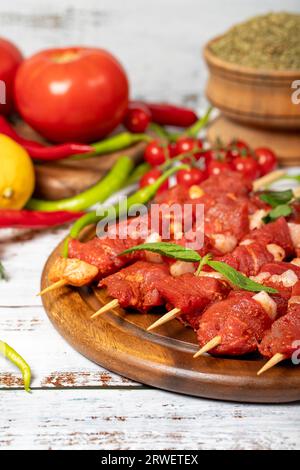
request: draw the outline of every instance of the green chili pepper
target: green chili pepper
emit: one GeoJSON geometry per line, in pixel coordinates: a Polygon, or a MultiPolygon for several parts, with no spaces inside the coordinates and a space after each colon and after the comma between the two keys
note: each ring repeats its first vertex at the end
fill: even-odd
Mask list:
{"type": "Polygon", "coordinates": [[[8,278],[5,270],[0,260],[0,280],[8,280],[8,278]]]}
{"type": "Polygon", "coordinates": [[[27,392],[30,392],[31,370],[29,366],[25,360],[11,347],[6,343],[0,340],[0,353],[19,368],[22,374],[24,383],[24,387],[27,392]]]}
{"type": "MultiPolygon", "coordinates": [[[[128,197],[126,207],[122,210],[126,211],[134,205],[141,205],[146,204],[153,198],[160,187],[170,176],[180,170],[190,168],[186,165],[180,165],[169,169],[165,172],[151,185],[141,188],[135,193],[128,197]]],[[[111,211],[115,214],[120,215],[124,215],[119,213],[119,204],[107,208],[105,214],[100,216],[95,212],[91,212],[83,216],[75,222],[71,229],[69,238],[68,236],[64,243],[62,255],[66,258],[68,255],[68,246],[70,238],[76,239],[84,228],[89,225],[96,224],[111,213],[111,211]]]]}
{"type": "Polygon", "coordinates": [[[191,127],[185,131],[183,135],[185,135],[191,137],[197,137],[199,131],[207,125],[209,121],[210,115],[213,109],[214,108],[210,106],[204,115],[194,124],[191,127]]]}
{"type": "Polygon", "coordinates": [[[140,142],[149,142],[153,139],[151,137],[145,134],[125,132],[123,132],[96,143],[90,144],[94,149],[94,151],[73,156],[72,159],[80,160],[88,158],[99,155],[107,154],[122,150],[140,142]]]}
{"type": "Polygon", "coordinates": [[[205,114],[196,122],[182,133],[168,133],[168,140],[171,142],[176,142],[179,138],[184,137],[190,137],[195,138],[199,135],[200,130],[206,127],[209,121],[210,115],[213,109],[213,107],[209,107],[205,114]]]}
{"type": "Polygon", "coordinates": [[[167,131],[164,127],[156,123],[152,122],[149,125],[149,129],[154,132],[157,136],[158,137],[162,139],[169,140],[172,136],[172,134],[167,131]]]}
{"type": "Polygon", "coordinates": [[[137,183],[141,178],[143,176],[151,169],[151,167],[147,162],[143,162],[135,168],[127,180],[125,185],[123,186],[128,186],[132,184],[137,183]]]}
{"type": "Polygon", "coordinates": [[[108,174],[94,186],[79,194],[73,197],[68,198],[55,201],[47,201],[35,199],[31,199],[27,204],[27,208],[32,210],[47,211],[51,212],[52,211],[64,210],[73,211],[82,211],[99,202],[103,202],[112,194],[122,188],[134,166],[133,160],[126,156],[121,156],[108,174]]]}

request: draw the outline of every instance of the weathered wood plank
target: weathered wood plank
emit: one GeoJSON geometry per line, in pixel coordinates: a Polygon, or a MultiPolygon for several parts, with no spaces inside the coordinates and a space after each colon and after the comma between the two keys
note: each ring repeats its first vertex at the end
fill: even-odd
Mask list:
{"type": "Polygon", "coordinates": [[[299,420],[297,416],[298,405],[264,406],[242,405],[204,400],[151,390],[113,391],[108,390],[56,391],[34,391],[31,396],[22,391],[1,392],[0,407],[0,448],[7,449],[133,449],[298,449],[300,444],[299,420]]]}
{"type": "Polygon", "coordinates": [[[43,267],[50,253],[67,232],[67,228],[59,228],[46,231],[36,232],[29,231],[9,230],[0,230],[0,258],[2,261],[9,278],[8,282],[0,282],[0,307],[7,306],[37,306],[41,305],[41,299],[35,295],[40,291],[40,278],[43,267]]]}
{"type": "MultiPolygon", "coordinates": [[[[33,379],[32,388],[95,387],[129,387],[137,384],[124,378],[109,372],[88,360],[71,348],[50,323],[47,316],[42,307],[29,307],[27,308],[0,308],[0,335],[1,339],[12,345],[18,352],[24,356],[32,368],[33,379]]],[[[22,388],[21,373],[11,364],[0,356],[0,389],[9,388],[22,388]]]]}

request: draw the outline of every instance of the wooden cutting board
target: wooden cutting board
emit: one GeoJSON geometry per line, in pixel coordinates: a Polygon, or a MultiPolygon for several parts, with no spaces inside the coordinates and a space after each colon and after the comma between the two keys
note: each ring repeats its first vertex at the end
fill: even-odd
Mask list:
{"type": "MultiPolygon", "coordinates": [[[[91,321],[90,316],[108,301],[104,291],[97,289],[64,287],[43,296],[43,304],[50,319],[62,336],[77,350],[89,359],[113,372],[117,373],[135,381],[166,390],[202,397],[233,401],[263,403],[277,403],[297,401],[300,399],[300,368],[287,363],[281,364],[259,377],[255,374],[266,361],[257,357],[242,359],[216,358],[206,355],[195,360],[191,357],[198,349],[194,332],[190,329],[183,327],[176,319],[162,326],[154,332],[147,332],[146,328],[159,317],[153,314],[130,313],[117,308],[91,321]]],[[[49,269],[61,251],[61,243],[50,256],[43,271],[41,284],[42,290],[49,285],[48,276],[49,269]]],[[[90,230],[84,232],[81,240],[85,241],[93,236],[94,232],[90,230]]]]}
{"type": "MultiPolygon", "coordinates": [[[[97,182],[103,177],[106,172],[110,170],[119,156],[125,154],[133,158],[136,163],[142,159],[146,143],[138,143],[127,149],[109,154],[91,158],[80,161],[74,161],[67,159],[50,163],[35,163],[36,180],[35,197],[50,200],[55,200],[73,196],[83,191],[97,182]]],[[[39,141],[44,142],[40,136],[23,121],[19,120],[15,126],[18,132],[26,138],[39,141]]],[[[123,130],[118,128],[118,132],[123,130]]]]}

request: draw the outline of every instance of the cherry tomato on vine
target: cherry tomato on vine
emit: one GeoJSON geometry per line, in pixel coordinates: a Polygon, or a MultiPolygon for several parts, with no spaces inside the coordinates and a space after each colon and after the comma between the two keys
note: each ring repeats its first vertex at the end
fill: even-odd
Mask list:
{"type": "MultiPolygon", "coordinates": [[[[162,174],[162,173],[159,169],[155,168],[153,168],[144,175],[143,176],[140,181],[139,185],[141,188],[144,187],[148,186],[155,182],[162,174]]],[[[167,189],[168,189],[169,185],[168,181],[165,181],[160,187],[158,191],[158,193],[162,192],[167,189]]]]}
{"type": "Polygon", "coordinates": [[[208,168],[209,165],[214,158],[214,151],[209,149],[202,153],[201,154],[201,155],[199,159],[197,160],[202,161],[203,161],[205,168],[208,168]]]}
{"type": "Polygon", "coordinates": [[[192,169],[183,170],[179,170],[177,174],[177,183],[180,185],[187,187],[191,187],[191,186],[199,184],[207,178],[207,173],[204,171],[200,169],[196,168],[190,168],[192,169]]]}
{"type": "Polygon", "coordinates": [[[172,158],[173,158],[177,156],[177,146],[175,142],[172,142],[168,144],[167,149],[168,147],[169,157],[172,158]]]}
{"type": "MultiPolygon", "coordinates": [[[[202,141],[199,139],[195,139],[191,137],[181,137],[177,140],[176,145],[176,151],[177,155],[194,151],[195,150],[202,150],[203,146],[202,141]]],[[[201,154],[195,154],[193,156],[197,159],[201,157],[201,154]]]]}
{"type": "Polygon", "coordinates": [[[208,173],[210,176],[214,175],[218,175],[224,172],[228,171],[232,171],[232,166],[228,162],[219,160],[214,160],[210,162],[208,166],[208,173]]]}
{"type": "Polygon", "coordinates": [[[165,162],[167,157],[168,150],[156,141],[151,141],[147,146],[145,150],[144,157],[145,161],[149,163],[152,166],[157,166],[165,162]]]}
{"type": "Polygon", "coordinates": [[[272,171],[276,168],[277,164],[277,158],[275,153],[270,149],[261,147],[254,150],[254,153],[257,159],[258,164],[260,169],[260,173],[262,176],[272,171]]]}
{"type": "Polygon", "coordinates": [[[250,149],[247,143],[241,140],[239,140],[235,139],[230,142],[226,150],[226,160],[230,163],[236,158],[242,156],[247,156],[250,150],[250,149]]]}
{"type": "Polygon", "coordinates": [[[236,171],[244,175],[245,177],[251,179],[249,180],[254,180],[260,176],[260,169],[258,163],[255,159],[250,156],[245,156],[247,157],[238,157],[233,160],[232,165],[235,171],[236,171]]]}
{"type": "Polygon", "coordinates": [[[149,109],[145,106],[141,104],[137,105],[133,104],[129,104],[123,123],[128,130],[133,133],[141,133],[145,132],[150,122],[151,118],[151,113],[149,109]]]}

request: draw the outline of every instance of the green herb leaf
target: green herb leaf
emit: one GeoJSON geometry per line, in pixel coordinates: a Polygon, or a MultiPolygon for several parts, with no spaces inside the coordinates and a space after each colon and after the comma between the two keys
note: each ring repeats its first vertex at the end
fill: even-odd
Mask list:
{"type": "Polygon", "coordinates": [[[260,284],[248,278],[230,266],[223,262],[211,260],[211,254],[202,257],[195,251],[183,246],[166,242],[159,242],[157,243],[147,243],[136,246],[122,252],[119,256],[137,251],[149,251],[161,254],[162,256],[166,256],[172,258],[189,262],[199,262],[199,266],[197,270],[196,275],[201,271],[202,267],[206,264],[213,268],[216,271],[220,273],[233,284],[241,289],[255,292],[264,291],[270,293],[277,293],[277,290],[260,284]]]}
{"type": "Polygon", "coordinates": [[[233,284],[241,289],[249,291],[256,292],[264,291],[268,293],[275,293],[279,292],[275,289],[258,283],[250,279],[224,262],[216,261],[209,261],[207,264],[215,270],[221,274],[233,284]]]}
{"type": "Polygon", "coordinates": [[[203,266],[209,264],[209,261],[212,260],[212,255],[208,253],[203,257],[202,258],[200,262],[196,272],[196,273],[194,274],[198,276],[202,270],[203,266]]]}
{"type": "Polygon", "coordinates": [[[267,224],[268,223],[276,220],[281,217],[285,217],[291,214],[292,212],[292,208],[287,204],[281,204],[283,205],[279,205],[273,209],[263,218],[263,222],[267,224]]]}
{"type": "Polygon", "coordinates": [[[3,266],[1,262],[0,263],[0,280],[8,280],[8,277],[3,266]]]}
{"type": "Polygon", "coordinates": [[[163,256],[167,256],[168,257],[191,262],[200,262],[201,258],[199,254],[195,251],[180,245],[175,244],[166,242],[160,242],[156,243],[146,243],[129,248],[131,249],[126,250],[120,254],[120,256],[131,253],[135,251],[142,251],[144,250],[153,252],[158,253],[163,256]]]}
{"type": "Polygon", "coordinates": [[[280,191],[272,191],[266,192],[260,195],[260,199],[275,208],[280,205],[286,204],[292,200],[293,198],[293,191],[289,189],[290,190],[280,191]]]}

